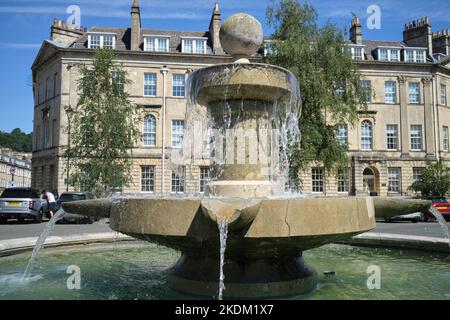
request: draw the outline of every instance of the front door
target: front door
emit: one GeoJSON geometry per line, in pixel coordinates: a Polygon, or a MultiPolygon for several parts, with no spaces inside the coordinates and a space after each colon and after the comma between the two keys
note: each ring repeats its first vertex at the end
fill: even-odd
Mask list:
{"type": "Polygon", "coordinates": [[[364,170],[363,177],[363,181],[364,189],[368,194],[376,192],[375,181],[375,176],[373,172],[370,168],[368,168],[364,170]]]}

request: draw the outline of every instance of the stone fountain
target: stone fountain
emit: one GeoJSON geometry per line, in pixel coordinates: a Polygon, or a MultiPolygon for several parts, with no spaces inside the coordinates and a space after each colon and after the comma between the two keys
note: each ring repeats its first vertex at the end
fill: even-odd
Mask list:
{"type": "Polygon", "coordinates": [[[430,206],[430,202],[363,197],[327,198],[283,197],[280,192],[285,182],[282,178],[283,159],[274,161],[280,148],[277,133],[289,131],[286,126],[279,126],[274,119],[289,119],[301,100],[296,78],[287,70],[274,66],[250,63],[249,59],[259,48],[263,41],[262,26],[257,20],[247,14],[236,14],[225,21],[219,34],[223,49],[235,58],[235,63],[214,66],[196,71],[190,77],[189,86],[192,103],[206,107],[210,126],[214,129],[225,128],[234,133],[251,131],[257,133],[246,143],[239,145],[234,138],[227,138],[220,148],[232,151],[231,161],[218,161],[217,156],[211,156],[212,180],[207,186],[204,198],[130,198],[64,203],[63,208],[66,212],[110,218],[110,228],[135,238],[160,244],[181,251],[181,257],[168,272],[168,284],[175,290],[196,295],[213,297],[217,295],[220,269],[220,247],[218,223],[224,222],[229,226],[225,258],[225,298],[265,298],[289,296],[309,292],[317,286],[317,272],[301,257],[304,251],[349,238],[375,228],[375,219],[420,211],[430,206]],[[252,151],[251,144],[271,144],[270,152],[252,151]]]}

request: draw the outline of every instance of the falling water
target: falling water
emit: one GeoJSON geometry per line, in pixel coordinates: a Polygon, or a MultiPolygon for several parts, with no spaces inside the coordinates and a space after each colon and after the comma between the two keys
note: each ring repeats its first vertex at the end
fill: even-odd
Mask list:
{"type": "Polygon", "coordinates": [[[220,266],[219,287],[219,292],[218,299],[221,300],[223,299],[223,293],[226,288],[225,287],[224,282],[225,278],[224,273],[224,265],[226,246],[227,239],[228,233],[228,222],[225,220],[220,219],[219,221],[218,219],[218,224],[220,236],[220,266]]]}
{"type": "Polygon", "coordinates": [[[47,238],[49,235],[53,230],[57,222],[62,219],[65,213],[64,210],[61,209],[55,213],[46,226],[44,230],[39,237],[34,248],[31,256],[24,272],[23,275],[22,279],[26,279],[31,276],[30,275],[34,263],[47,238]]]}
{"type": "Polygon", "coordinates": [[[430,209],[430,211],[436,219],[440,225],[447,239],[449,239],[449,247],[450,245],[450,230],[447,223],[445,219],[439,211],[433,206],[431,206],[430,209]]]}

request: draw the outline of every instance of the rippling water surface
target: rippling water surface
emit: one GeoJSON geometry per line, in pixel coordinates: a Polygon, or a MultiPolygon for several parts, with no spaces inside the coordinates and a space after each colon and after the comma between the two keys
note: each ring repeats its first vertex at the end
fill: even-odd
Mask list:
{"type": "MultiPolygon", "coordinates": [[[[91,247],[80,249],[64,249],[57,251],[43,251],[37,260],[31,276],[23,281],[22,275],[28,260],[28,255],[0,259],[0,299],[170,299],[188,299],[193,298],[172,291],[167,285],[165,270],[175,262],[179,255],[176,251],[162,247],[145,244],[117,244],[106,247],[91,247]],[[81,270],[81,290],[68,290],[66,282],[69,276],[66,272],[69,265],[78,265],[81,270]]],[[[292,299],[450,299],[450,256],[437,254],[385,249],[369,249],[338,245],[329,245],[321,248],[309,251],[304,254],[306,261],[314,266],[319,273],[319,284],[317,289],[310,294],[293,297],[292,299]],[[369,276],[368,266],[379,266],[381,273],[381,290],[369,290],[366,283],[369,276]],[[335,271],[335,275],[327,276],[323,272],[335,271]]]]}

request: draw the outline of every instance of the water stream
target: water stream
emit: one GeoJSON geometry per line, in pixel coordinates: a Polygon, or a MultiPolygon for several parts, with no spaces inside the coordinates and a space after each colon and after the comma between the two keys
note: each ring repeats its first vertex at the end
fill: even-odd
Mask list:
{"type": "Polygon", "coordinates": [[[46,240],[49,235],[53,230],[57,222],[62,219],[65,213],[64,210],[61,209],[55,213],[46,226],[44,230],[39,237],[34,248],[33,249],[32,254],[24,271],[22,279],[24,280],[30,277],[33,266],[36,259],[46,240]]]}
{"type": "Polygon", "coordinates": [[[444,233],[444,234],[449,241],[449,247],[450,245],[450,230],[447,223],[445,219],[439,211],[433,206],[431,206],[430,209],[430,211],[436,219],[440,225],[444,233]]]}
{"type": "Polygon", "coordinates": [[[219,221],[218,219],[218,224],[220,235],[220,266],[219,287],[219,292],[218,299],[221,300],[223,299],[223,293],[226,288],[225,287],[224,282],[225,278],[224,273],[224,265],[225,257],[226,245],[228,233],[228,222],[225,220],[220,219],[219,221]]]}

